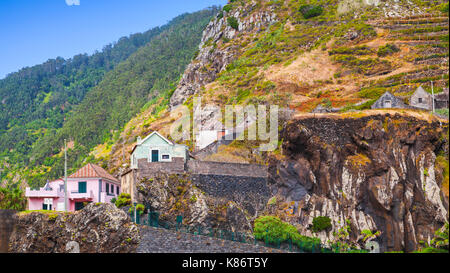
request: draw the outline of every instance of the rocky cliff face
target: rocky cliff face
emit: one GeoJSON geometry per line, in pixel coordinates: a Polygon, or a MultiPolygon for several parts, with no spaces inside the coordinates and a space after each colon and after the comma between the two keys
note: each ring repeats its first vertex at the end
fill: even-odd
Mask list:
{"type": "MultiPolygon", "coordinates": [[[[411,251],[416,249],[420,241],[428,241],[436,230],[448,221],[448,198],[441,191],[443,177],[441,169],[435,167],[437,154],[445,154],[448,163],[448,124],[443,124],[438,121],[429,122],[420,120],[410,116],[381,114],[372,116],[343,118],[336,116],[310,117],[294,120],[284,129],[283,136],[284,142],[283,149],[286,159],[281,161],[271,160],[271,186],[289,207],[282,212],[284,218],[298,227],[302,234],[321,237],[322,242],[335,241],[339,229],[350,223],[351,231],[348,238],[349,242],[363,244],[361,232],[365,230],[380,231],[381,235],[377,239],[382,251],[404,250],[411,251]],[[318,216],[327,216],[331,218],[333,226],[332,230],[313,233],[310,229],[313,219],[318,216]]],[[[280,208],[272,208],[267,209],[273,213],[280,213],[280,208]]]]}
{"type": "Polygon", "coordinates": [[[64,213],[50,212],[46,213],[36,212],[18,214],[16,223],[12,234],[9,241],[9,252],[16,253],[64,253],[68,252],[95,253],[119,253],[134,252],[139,242],[139,232],[137,226],[131,223],[126,213],[118,209],[112,204],[96,204],[92,203],[80,211],[73,213],[64,213]]]}
{"type": "Polygon", "coordinates": [[[240,48],[239,44],[228,44],[224,41],[233,39],[238,35],[246,35],[251,36],[251,33],[258,32],[272,23],[277,21],[276,15],[271,9],[263,11],[255,11],[258,2],[254,1],[251,3],[228,12],[224,11],[211,21],[204,31],[198,54],[194,61],[191,62],[185,71],[183,76],[177,88],[170,99],[170,107],[173,108],[178,105],[183,103],[188,97],[199,92],[203,86],[215,80],[218,74],[226,68],[226,66],[236,59],[240,48]],[[234,17],[238,23],[237,29],[231,27],[227,20],[234,17]]]}

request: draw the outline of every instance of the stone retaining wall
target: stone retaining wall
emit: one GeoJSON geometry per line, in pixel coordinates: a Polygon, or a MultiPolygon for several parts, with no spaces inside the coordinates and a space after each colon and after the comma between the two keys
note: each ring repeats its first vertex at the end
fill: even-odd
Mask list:
{"type": "Polygon", "coordinates": [[[279,253],[286,252],[286,250],[275,249],[257,245],[213,238],[212,237],[195,235],[187,233],[176,232],[163,229],[144,226],[140,226],[140,232],[141,240],[136,251],[139,253],[279,253]]]}
{"type": "Polygon", "coordinates": [[[189,160],[187,163],[187,171],[193,174],[204,175],[215,175],[243,177],[252,177],[267,178],[267,166],[263,165],[251,164],[231,163],[204,161],[189,160]]]}

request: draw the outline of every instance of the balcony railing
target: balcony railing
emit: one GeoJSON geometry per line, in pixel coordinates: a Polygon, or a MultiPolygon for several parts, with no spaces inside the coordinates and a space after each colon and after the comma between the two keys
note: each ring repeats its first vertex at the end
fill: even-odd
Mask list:
{"type": "Polygon", "coordinates": [[[68,197],[70,198],[68,199],[93,199],[94,197],[93,191],[92,190],[85,193],[74,192],[70,192],[68,197]]]}
{"type": "Polygon", "coordinates": [[[46,190],[42,188],[37,190],[27,187],[26,189],[25,196],[28,197],[49,197],[47,198],[54,197],[58,197],[58,189],[46,190]]]}

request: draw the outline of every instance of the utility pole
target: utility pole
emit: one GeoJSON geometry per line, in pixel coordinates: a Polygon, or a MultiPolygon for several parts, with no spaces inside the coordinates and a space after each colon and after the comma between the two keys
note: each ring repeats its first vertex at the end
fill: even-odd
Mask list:
{"type": "Polygon", "coordinates": [[[431,81],[432,98],[432,111],[434,114],[435,110],[435,105],[434,92],[433,85],[433,81],[431,81]]]}
{"type": "Polygon", "coordinates": [[[68,211],[68,204],[67,187],[67,150],[66,139],[64,139],[64,152],[65,156],[64,171],[64,189],[65,193],[64,202],[64,210],[67,211],[68,211]]]}

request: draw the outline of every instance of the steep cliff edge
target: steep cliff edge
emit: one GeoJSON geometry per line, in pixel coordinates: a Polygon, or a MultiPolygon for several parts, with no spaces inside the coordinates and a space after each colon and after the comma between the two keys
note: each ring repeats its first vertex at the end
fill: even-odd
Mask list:
{"type": "Polygon", "coordinates": [[[309,116],[293,120],[283,131],[283,153],[285,158],[281,160],[272,158],[270,170],[271,174],[270,182],[279,199],[284,201],[267,208],[270,213],[282,215],[285,220],[297,225],[302,234],[321,237],[322,242],[336,242],[340,229],[349,224],[350,230],[348,237],[349,242],[363,244],[362,230],[378,231],[382,233],[376,238],[382,251],[404,250],[411,251],[417,249],[420,241],[429,241],[435,231],[448,221],[448,188],[446,197],[441,188],[443,181],[443,170],[436,163],[437,154],[448,162],[448,123],[443,123],[437,120],[429,121],[420,120],[413,116],[382,114],[359,116],[357,114],[344,116],[330,115],[315,117],[309,116]],[[331,218],[332,230],[313,233],[310,226],[316,216],[326,216],[331,218]]]}

